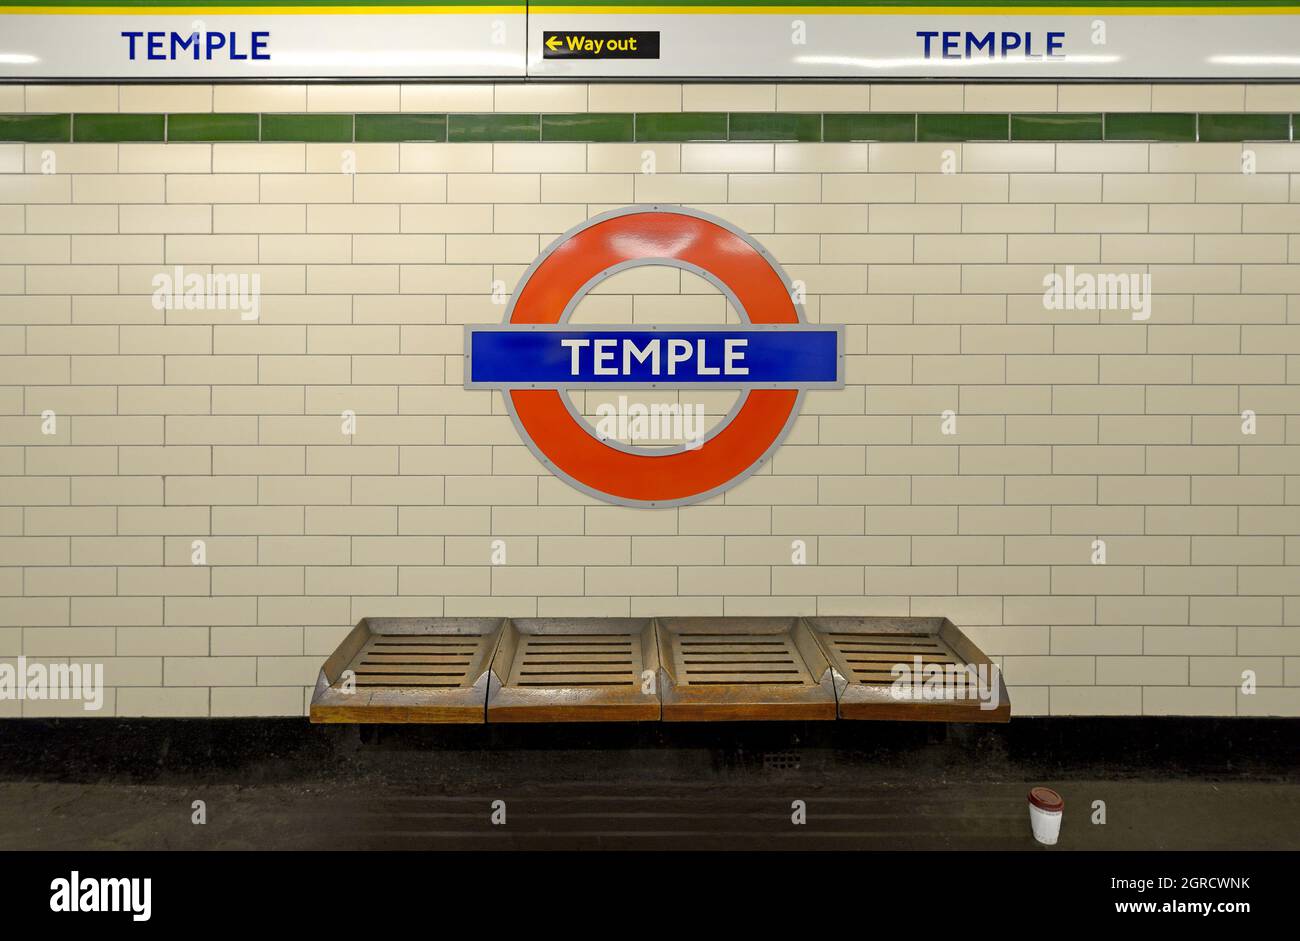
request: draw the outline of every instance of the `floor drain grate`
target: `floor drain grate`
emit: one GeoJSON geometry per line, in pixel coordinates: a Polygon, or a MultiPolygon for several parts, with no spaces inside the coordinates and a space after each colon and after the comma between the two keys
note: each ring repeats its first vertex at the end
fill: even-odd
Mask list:
{"type": "Polygon", "coordinates": [[[796,751],[785,750],[787,751],[770,752],[764,753],[762,757],[763,768],[768,771],[788,771],[799,770],[801,766],[799,755],[796,751]]]}

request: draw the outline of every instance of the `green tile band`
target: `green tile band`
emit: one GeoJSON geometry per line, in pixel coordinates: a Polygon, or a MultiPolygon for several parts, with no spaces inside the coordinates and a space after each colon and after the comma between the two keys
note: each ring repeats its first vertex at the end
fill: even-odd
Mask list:
{"type": "Polygon", "coordinates": [[[635,140],[640,141],[657,142],[726,141],[728,133],[728,114],[724,112],[670,112],[666,113],[639,113],[635,115],[635,140]]]}
{"type": "Polygon", "coordinates": [[[356,114],[355,119],[355,138],[357,142],[442,142],[447,140],[447,116],[442,114],[384,113],[380,114],[356,114]]]}
{"type": "Polygon", "coordinates": [[[543,141],[586,142],[628,142],[634,139],[634,115],[625,113],[575,113],[571,114],[550,114],[541,116],[541,135],[543,141]]]}
{"type": "Polygon", "coordinates": [[[539,141],[541,116],[537,114],[448,114],[448,140],[452,142],[490,142],[539,141]]]}
{"type": "Polygon", "coordinates": [[[350,114],[263,114],[262,119],[262,141],[289,142],[352,142],[354,138],[354,116],[350,114]]]}
{"type": "Polygon", "coordinates": [[[729,124],[729,141],[761,141],[818,142],[822,140],[822,115],[818,113],[731,113],[729,124]]]}
{"type": "Polygon", "coordinates": [[[1142,141],[1183,142],[1196,140],[1197,115],[1190,113],[1154,113],[1117,113],[1105,115],[1105,139],[1109,141],[1142,141]]]}
{"type": "Polygon", "coordinates": [[[1010,116],[1011,140],[1016,141],[1099,141],[1103,139],[1103,116],[1099,113],[1045,113],[1041,114],[1014,114],[1010,116]]]}
{"type": "Polygon", "coordinates": [[[931,142],[991,141],[1007,141],[1009,137],[1009,114],[958,113],[944,114],[917,114],[917,140],[931,142]]]}
{"type": "Polygon", "coordinates": [[[160,114],[78,114],[73,116],[72,129],[74,142],[160,142],[165,140],[166,115],[160,114]]]}
{"type": "Polygon", "coordinates": [[[828,142],[914,142],[916,138],[917,115],[910,113],[825,113],[823,117],[823,139],[828,142]]]}
{"type": "Polygon", "coordinates": [[[71,142],[72,115],[68,114],[2,114],[0,118],[0,141],[15,142],[71,142]]]}
{"type": "Polygon", "coordinates": [[[167,116],[167,141],[179,142],[258,141],[260,137],[260,116],[256,114],[171,114],[167,116]]]}
{"type": "Polygon", "coordinates": [[[1199,140],[1207,142],[1268,141],[1286,141],[1290,139],[1290,114],[1257,114],[1253,113],[1207,114],[1199,114],[1198,123],[1199,140]]]}
{"type": "Polygon", "coordinates": [[[0,114],[0,143],[121,142],[454,142],[743,142],[1068,142],[1072,141],[1205,142],[1292,141],[1295,118],[1289,113],[1094,113],[689,112],[583,113],[381,113],[343,114],[332,113],[0,114]]]}

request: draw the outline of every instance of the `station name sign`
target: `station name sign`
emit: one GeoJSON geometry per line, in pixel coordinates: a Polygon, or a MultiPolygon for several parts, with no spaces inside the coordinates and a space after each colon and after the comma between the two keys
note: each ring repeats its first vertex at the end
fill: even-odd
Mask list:
{"type": "Polygon", "coordinates": [[[746,328],[718,327],[628,329],[615,327],[584,328],[532,325],[518,329],[502,326],[469,326],[470,387],[512,388],[685,387],[725,386],[729,388],[837,387],[839,383],[840,328],[802,324],[797,326],[752,325],[746,328]]]}
{"type": "Polygon", "coordinates": [[[186,33],[166,31],[123,30],[120,37],[126,41],[128,58],[133,61],[140,59],[155,61],[191,60],[195,62],[216,60],[241,61],[269,61],[271,57],[269,48],[270,32],[265,30],[242,34],[238,32],[193,31],[186,33]]]}
{"type": "Polygon", "coordinates": [[[1300,0],[1172,0],[1059,0],[1043,3],[980,3],[967,0],[795,0],[789,4],[772,0],[593,0],[580,4],[551,0],[284,0],[266,6],[240,0],[197,6],[188,0],[71,0],[60,5],[32,0],[0,0],[0,79],[241,80],[336,78],[619,79],[871,79],[1030,80],[1293,79],[1300,73],[1300,0]]]}
{"type": "MultiPolygon", "coordinates": [[[[682,207],[632,206],[598,215],[561,236],[538,257],[518,284],[500,324],[466,326],[464,387],[496,389],[525,444],[551,472],[580,491],[609,502],[640,507],[678,506],[701,501],[735,486],[764,465],[777,450],[796,419],[807,390],[843,388],[845,352],[843,325],[809,323],[790,280],[760,242],[722,219],[682,207]],[[644,266],[672,266],[705,278],[725,294],[740,324],[589,325],[572,322],[580,301],[596,286],[621,272],[644,266]],[[679,390],[736,390],[736,405],[710,429],[704,431],[704,404],[676,403],[666,406],[685,435],[665,445],[622,440],[602,422],[594,426],[575,410],[569,393],[585,389],[643,390],[653,400],[676,396],[679,390]]],[[[663,402],[633,403],[616,427],[635,429],[637,409],[662,419],[663,402]]],[[[620,397],[620,409],[633,395],[620,397]]]]}
{"type": "Polygon", "coordinates": [[[70,0],[62,4],[0,0],[0,79],[209,80],[490,78],[519,79],[526,76],[527,12],[525,0],[442,0],[436,4],[409,0],[279,0],[266,4],[232,0],[203,5],[184,0],[70,0]]]}

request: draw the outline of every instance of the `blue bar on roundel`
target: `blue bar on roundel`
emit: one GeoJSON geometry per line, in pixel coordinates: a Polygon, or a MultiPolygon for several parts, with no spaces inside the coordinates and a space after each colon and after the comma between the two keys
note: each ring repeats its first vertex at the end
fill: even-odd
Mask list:
{"type": "Polygon", "coordinates": [[[584,388],[618,386],[634,387],[833,388],[843,386],[843,340],[841,327],[801,324],[722,327],[572,327],[565,325],[497,325],[468,327],[466,386],[496,388],[584,388]]]}

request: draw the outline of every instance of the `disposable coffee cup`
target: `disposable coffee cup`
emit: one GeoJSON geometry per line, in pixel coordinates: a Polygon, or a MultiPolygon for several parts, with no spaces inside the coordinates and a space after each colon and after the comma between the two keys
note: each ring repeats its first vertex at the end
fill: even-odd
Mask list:
{"type": "Polygon", "coordinates": [[[1028,798],[1030,821],[1034,838],[1039,842],[1046,845],[1055,845],[1058,840],[1064,807],[1063,799],[1056,791],[1045,787],[1034,787],[1029,791],[1028,798]]]}

